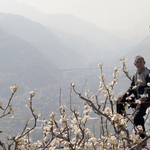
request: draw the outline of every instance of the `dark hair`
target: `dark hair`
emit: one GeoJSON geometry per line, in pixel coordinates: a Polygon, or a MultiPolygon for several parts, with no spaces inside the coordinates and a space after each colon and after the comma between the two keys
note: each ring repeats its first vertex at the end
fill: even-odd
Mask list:
{"type": "Polygon", "coordinates": [[[143,57],[140,55],[138,55],[136,56],[134,61],[138,60],[139,59],[143,59],[141,60],[145,61],[143,57]]]}

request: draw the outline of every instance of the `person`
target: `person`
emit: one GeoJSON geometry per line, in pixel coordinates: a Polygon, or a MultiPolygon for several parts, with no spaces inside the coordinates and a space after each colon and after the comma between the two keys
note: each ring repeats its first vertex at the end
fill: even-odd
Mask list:
{"type": "MultiPolygon", "coordinates": [[[[150,82],[150,71],[146,66],[145,68],[145,63],[146,63],[143,57],[139,55],[135,57],[134,64],[135,65],[137,69],[134,75],[133,76],[131,84],[129,88],[125,94],[118,99],[118,105],[120,101],[121,102],[127,102],[131,103],[131,107],[136,109],[134,116],[134,122],[135,126],[141,125],[143,129],[143,132],[145,132],[145,128],[144,123],[145,125],[144,116],[145,114],[146,116],[146,111],[149,106],[150,108],[150,89],[148,89],[150,82]],[[137,99],[138,100],[142,103],[139,104],[135,103],[137,99]],[[129,95],[131,98],[131,100],[128,100],[129,95]],[[146,96],[143,96],[144,95],[146,96]]],[[[117,112],[121,114],[123,114],[124,108],[122,104],[121,104],[117,106],[117,112]]],[[[143,140],[145,138],[145,134],[141,133],[140,136],[143,140]]]]}

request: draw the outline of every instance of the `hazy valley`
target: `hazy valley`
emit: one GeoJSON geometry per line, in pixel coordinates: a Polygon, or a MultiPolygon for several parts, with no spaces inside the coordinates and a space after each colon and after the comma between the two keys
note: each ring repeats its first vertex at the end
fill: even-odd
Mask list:
{"type": "MultiPolygon", "coordinates": [[[[91,96],[97,93],[99,86],[99,82],[100,70],[97,65],[103,62],[104,70],[104,74],[106,74],[106,82],[109,83],[113,78],[112,74],[115,67],[119,67],[121,69],[122,63],[118,60],[121,58],[127,57],[127,66],[131,70],[130,74],[132,75],[135,70],[133,63],[134,57],[139,54],[145,57],[146,61],[146,66],[150,68],[150,61],[149,57],[150,53],[150,36],[146,35],[141,42],[136,44],[122,39],[105,30],[100,28],[92,23],[89,22],[70,14],[46,14],[30,6],[17,3],[12,3],[12,8],[14,4],[19,9],[12,9],[0,6],[0,86],[1,93],[0,97],[0,101],[5,105],[11,93],[9,87],[15,83],[20,86],[17,93],[16,93],[12,103],[16,113],[14,119],[9,121],[9,116],[7,120],[3,120],[3,128],[7,124],[13,123],[13,128],[17,124],[18,128],[23,125],[22,120],[26,115],[27,109],[25,106],[29,96],[29,92],[33,90],[36,94],[34,104],[36,111],[43,114],[42,119],[49,116],[52,111],[58,111],[59,106],[60,86],[61,88],[61,95],[62,103],[69,107],[70,93],[70,83],[75,83],[77,91],[80,92],[89,88],[91,96]],[[22,9],[22,14],[18,14],[20,9],[22,9]],[[26,12],[30,10],[31,14],[26,12]],[[86,83],[86,87],[84,88],[85,83],[86,83]]],[[[120,69],[120,74],[118,78],[118,83],[114,89],[114,93],[119,96],[126,90],[130,83],[120,69]]],[[[71,95],[74,103],[73,107],[78,109],[81,111],[82,104],[80,99],[74,94],[71,95]]],[[[8,133],[13,129],[8,126],[7,130],[2,134],[8,133]]]]}

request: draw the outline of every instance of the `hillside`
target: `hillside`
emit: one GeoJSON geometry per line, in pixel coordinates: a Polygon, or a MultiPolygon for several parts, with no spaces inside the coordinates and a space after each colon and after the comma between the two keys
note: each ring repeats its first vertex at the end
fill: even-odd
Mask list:
{"type": "Polygon", "coordinates": [[[49,86],[47,85],[52,84],[56,84],[59,80],[60,76],[57,75],[61,73],[60,72],[59,69],[48,59],[29,43],[20,38],[17,37],[6,33],[1,29],[0,30],[0,72],[1,93],[1,97],[4,89],[4,92],[6,89],[15,83],[16,83],[21,87],[19,91],[23,92],[25,87],[27,87],[31,89],[33,88],[49,86]]]}
{"type": "Polygon", "coordinates": [[[23,39],[27,41],[31,44],[36,48],[45,56],[58,67],[62,69],[63,68],[70,68],[83,66],[82,62],[80,60],[84,58],[78,53],[74,50],[73,50],[63,43],[52,31],[48,29],[44,26],[36,22],[30,20],[21,16],[10,14],[6,14],[0,13],[0,27],[3,28],[4,31],[10,34],[14,35],[23,39]]]}
{"type": "Polygon", "coordinates": [[[49,26],[49,29],[53,31],[56,35],[59,32],[59,38],[64,41],[65,39],[65,45],[66,45],[71,49],[76,51],[76,52],[80,51],[80,54],[84,54],[81,60],[81,57],[75,57],[80,59],[76,61],[82,60],[79,62],[82,63],[82,62],[88,64],[99,60],[100,62],[104,61],[107,62],[117,58],[116,56],[124,54],[126,51],[125,47],[129,47],[127,42],[108,32],[91,23],[70,14],[46,14],[33,7],[23,4],[15,3],[9,0],[7,5],[4,0],[2,0],[3,6],[0,7],[1,12],[16,14],[18,14],[37,22],[46,26],[49,26]],[[12,7],[9,6],[12,4],[12,7]],[[63,35],[61,33],[62,33],[63,31],[63,35]],[[13,9],[16,8],[18,9],[13,9]]]}
{"type": "Polygon", "coordinates": [[[136,55],[140,55],[144,57],[146,61],[146,66],[150,67],[150,36],[149,35],[144,39],[142,40],[144,41],[142,41],[130,51],[126,54],[126,56],[128,59],[128,64],[132,64],[134,62],[134,58],[136,55]]]}
{"type": "Polygon", "coordinates": [[[129,86],[130,85],[130,81],[122,71],[121,66],[122,68],[122,61],[121,63],[119,59],[121,58],[121,59],[125,57],[127,58],[126,62],[126,66],[129,71],[129,75],[131,75],[132,76],[136,70],[136,66],[135,68],[134,63],[135,56],[140,55],[144,57],[146,62],[145,66],[150,68],[150,57],[149,59],[150,53],[150,36],[148,36],[144,39],[138,44],[132,48],[130,48],[130,51],[126,53],[127,54],[121,56],[120,58],[116,59],[113,63],[109,64],[109,66],[118,67],[120,68],[120,71],[118,81],[119,81],[117,86],[120,87],[116,89],[117,93],[119,93],[119,92],[123,94],[122,91],[124,91],[125,92],[129,86]]]}
{"type": "MultiPolygon", "coordinates": [[[[149,67],[150,67],[150,57],[149,59],[150,53],[150,38],[149,34],[146,38],[145,36],[145,39],[144,39],[138,44],[132,48],[131,48],[129,52],[128,52],[124,55],[121,56],[121,58],[122,58],[126,57],[127,59],[127,66],[131,68],[131,67],[134,68],[134,60],[135,56],[140,55],[144,57],[146,62],[146,66],[149,67]]],[[[117,61],[119,60],[117,60],[113,63],[111,64],[117,65],[117,61]]]]}

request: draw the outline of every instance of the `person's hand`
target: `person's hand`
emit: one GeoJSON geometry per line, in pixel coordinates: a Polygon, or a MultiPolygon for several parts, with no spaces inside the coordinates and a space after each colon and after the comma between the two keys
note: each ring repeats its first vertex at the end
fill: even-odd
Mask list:
{"type": "Polygon", "coordinates": [[[141,98],[141,103],[144,103],[145,102],[143,98],[141,98]]]}
{"type": "Polygon", "coordinates": [[[141,104],[145,101],[142,99],[137,99],[135,102],[135,104],[141,104]]]}
{"type": "Polygon", "coordinates": [[[121,95],[120,97],[118,97],[117,101],[120,102],[124,99],[123,98],[121,95]]]}

